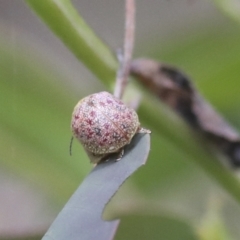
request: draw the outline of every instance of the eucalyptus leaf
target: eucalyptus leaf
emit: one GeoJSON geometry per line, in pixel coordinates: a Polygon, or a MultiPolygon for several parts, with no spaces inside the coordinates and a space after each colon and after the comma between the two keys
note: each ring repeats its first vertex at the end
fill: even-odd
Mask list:
{"type": "Polygon", "coordinates": [[[95,239],[102,240],[108,240],[112,239],[119,223],[119,219],[109,222],[102,220],[102,214],[106,205],[126,179],[141,166],[146,162],[150,147],[150,136],[148,135],[137,134],[133,139],[130,145],[126,147],[124,156],[121,160],[116,162],[113,158],[96,166],[85,179],[59,214],[43,238],[43,240],[76,240],[74,239],[89,240],[95,239]]]}

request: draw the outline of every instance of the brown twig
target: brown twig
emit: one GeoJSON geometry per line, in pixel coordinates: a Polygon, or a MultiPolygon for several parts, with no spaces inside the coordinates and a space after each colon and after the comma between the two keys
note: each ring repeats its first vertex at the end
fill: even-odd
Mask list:
{"type": "Polygon", "coordinates": [[[240,134],[222,118],[214,109],[198,92],[193,85],[190,78],[179,70],[171,66],[148,59],[135,59],[130,66],[130,73],[140,82],[154,94],[175,111],[190,125],[195,132],[199,133],[210,143],[211,143],[227,156],[229,157],[231,164],[235,167],[240,167],[240,134]]]}
{"type": "Polygon", "coordinates": [[[131,61],[134,44],[135,21],[135,0],[126,0],[125,5],[126,15],[125,28],[124,49],[122,59],[119,60],[120,64],[119,69],[117,75],[116,83],[114,91],[114,96],[121,98],[122,96],[128,80],[130,63],[131,61]]]}

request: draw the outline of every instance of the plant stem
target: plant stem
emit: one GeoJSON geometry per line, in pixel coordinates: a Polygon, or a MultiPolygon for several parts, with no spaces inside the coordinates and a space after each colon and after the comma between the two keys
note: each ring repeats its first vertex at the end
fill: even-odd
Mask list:
{"type": "Polygon", "coordinates": [[[126,0],[126,15],[125,28],[124,49],[122,61],[120,59],[120,66],[117,75],[116,85],[114,91],[114,95],[118,98],[122,98],[122,96],[126,87],[128,79],[129,73],[129,68],[132,56],[132,54],[134,46],[134,42],[135,22],[135,0],[126,0]]]}
{"type": "Polygon", "coordinates": [[[42,1],[30,0],[25,0],[26,2],[39,16],[59,38],[70,50],[87,68],[107,85],[113,87],[113,79],[115,79],[115,75],[117,67],[117,62],[115,57],[110,50],[95,34],[92,30],[85,22],[78,13],[74,7],[69,0],[46,0],[42,1]]]}

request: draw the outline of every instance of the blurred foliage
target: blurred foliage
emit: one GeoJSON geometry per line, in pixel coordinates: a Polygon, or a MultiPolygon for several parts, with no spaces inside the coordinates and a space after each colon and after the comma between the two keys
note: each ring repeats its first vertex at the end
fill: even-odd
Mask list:
{"type": "Polygon", "coordinates": [[[238,0],[213,0],[220,9],[229,16],[233,19],[237,21],[239,24],[240,20],[240,4],[238,0]]]}
{"type": "Polygon", "coordinates": [[[46,191],[62,204],[61,197],[67,197],[75,188],[77,183],[81,180],[81,176],[86,173],[80,166],[79,161],[69,160],[69,153],[68,149],[71,135],[69,131],[70,127],[69,123],[71,114],[72,106],[75,104],[74,97],[67,93],[63,86],[59,85],[58,81],[53,82],[54,76],[57,80],[59,76],[55,75],[47,70],[43,71],[38,66],[42,64],[33,64],[30,59],[25,59],[24,54],[15,49],[14,57],[6,51],[6,47],[0,50],[1,58],[0,68],[1,74],[0,88],[1,107],[1,160],[3,166],[30,180],[34,184],[40,185],[46,191]],[[52,189],[60,189],[54,193],[52,189]],[[57,181],[61,178],[62,182],[57,181]]]}
{"type": "MultiPolygon", "coordinates": [[[[74,156],[70,158],[68,150],[71,134],[69,128],[72,108],[85,93],[80,88],[78,97],[72,90],[73,86],[64,83],[58,73],[47,67],[41,60],[29,58],[24,49],[14,49],[14,54],[5,42],[1,42],[0,49],[0,101],[1,105],[0,118],[0,143],[1,147],[0,158],[1,169],[8,173],[13,174],[30,184],[48,200],[49,208],[56,214],[68,199],[89,171],[90,165],[85,154],[79,145],[74,146],[74,156]]],[[[160,134],[155,125],[151,125],[151,119],[141,111],[144,126],[149,127],[152,131],[152,149],[147,165],[128,180],[112,203],[115,210],[119,215],[126,215],[122,220],[116,239],[174,239],[207,239],[212,240],[213,236],[206,238],[207,234],[203,235],[197,235],[198,231],[203,225],[203,221],[211,222],[211,218],[206,218],[207,213],[212,209],[208,204],[212,197],[220,200],[221,206],[217,211],[223,214],[217,214],[217,218],[221,224],[221,229],[226,228],[226,232],[230,231],[234,239],[239,239],[240,231],[238,226],[240,213],[239,208],[198,166],[184,155],[171,141],[160,134]],[[235,212],[237,216],[228,217],[228,222],[224,221],[229,212],[235,212]],[[217,193],[213,197],[212,192],[217,193]]],[[[240,96],[239,92],[240,38],[239,26],[229,22],[224,26],[220,26],[213,29],[203,28],[182,38],[177,38],[170,42],[153,45],[152,51],[147,54],[154,58],[171,63],[184,69],[194,80],[204,96],[225,115],[225,117],[239,127],[240,126],[239,109],[240,96]]],[[[224,231],[218,239],[230,239],[224,231]]],[[[8,234],[17,238],[13,231],[8,234]]],[[[218,223],[212,227],[220,228],[218,223]]],[[[144,43],[148,45],[153,43],[144,43]]]]}
{"type": "Polygon", "coordinates": [[[116,235],[116,240],[129,239],[164,239],[171,240],[182,239],[195,240],[197,239],[190,226],[180,220],[169,217],[147,215],[143,216],[139,215],[131,215],[133,216],[123,217],[118,231],[116,235]]]}

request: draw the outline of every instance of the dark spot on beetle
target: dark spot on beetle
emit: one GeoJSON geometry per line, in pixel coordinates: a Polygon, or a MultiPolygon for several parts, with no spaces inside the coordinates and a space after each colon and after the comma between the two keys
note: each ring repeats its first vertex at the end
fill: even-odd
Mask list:
{"type": "Polygon", "coordinates": [[[99,102],[99,105],[104,107],[106,104],[103,102],[99,102]]]}
{"type": "Polygon", "coordinates": [[[124,103],[118,99],[115,100],[116,102],[117,103],[120,105],[123,105],[124,103]]]}
{"type": "Polygon", "coordinates": [[[118,133],[114,132],[112,136],[115,140],[118,139],[120,139],[120,135],[118,133]]]}
{"type": "Polygon", "coordinates": [[[86,119],[86,121],[89,125],[93,125],[93,120],[91,119],[86,119]]]}
{"type": "Polygon", "coordinates": [[[131,114],[128,113],[126,117],[129,119],[131,119],[131,114]]]}
{"type": "Polygon", "coordinates": [[[97,136],[101,136],[101,129],[99,128],[94,128],[94,131],[97,136]]]}
{"type": "Polygon", "coordinates": [[[85,134],[87,139],[91,139],[94,133],[92,130],[93,129],[88,128],[87,127],[86,132],[85,134]]]}
{"type": "Polygon", "coordinates": [[[91,117],[95,117],[96,116],[96,112],[95,111],[91,111],[90,114],[91,117]]]}
{"type": "Polygon", "coordinates": [[[94,101],[92,100],[88,100],[87,105],[93,107],[94,105],[94,101]]]}
{"type": "Polygon", "coordinates": [[[107,137],[111,134],[108,132],[107,132],[103,135],[106,137],[107,137]]]}
{"type": "Polygon", "coordinates": [[[117,119],[119,119],[119,114],[114,114],[114,118],[117,119]]]}

